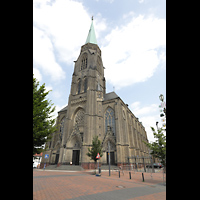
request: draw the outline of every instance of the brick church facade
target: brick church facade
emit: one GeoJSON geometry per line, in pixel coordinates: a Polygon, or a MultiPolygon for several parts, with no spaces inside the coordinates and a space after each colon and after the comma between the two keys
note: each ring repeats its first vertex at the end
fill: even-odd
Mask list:
{"type": "Polygon", "coordinates": [[[104,68],[101,56],[101,51],[97,43],[92,21],[86,42],[81,48],[79,56],[75,62],[74,71],[72,76],[71,89],[68,100],[68,105],[58,112],[56,123],[59,127],[58,131],[52,134],[52,138],[51,141],[47,142],[48,147],[44,153],[41,165],[42,168],[45,162],[48,165],[80,165],[82,168],[87,169],[94,168],[94,161],[89,158],[86,154],[92,143],[93,136],[97,135],[102,143],[103,155],[99,162],[103,165],[108,165],[108,140],[110,143],[110,152],[111,164],[119,166],[123,164],[138,164],[149,163],[149,154],[148,149],[142,141],[148,141],[146,132],[144,126],[138,120],[121,98],[114,92],[106,93],[106,80],[104,76],[104,68]],[[49,154],[49,158],[44,158],[44,154],[49,154]]]}

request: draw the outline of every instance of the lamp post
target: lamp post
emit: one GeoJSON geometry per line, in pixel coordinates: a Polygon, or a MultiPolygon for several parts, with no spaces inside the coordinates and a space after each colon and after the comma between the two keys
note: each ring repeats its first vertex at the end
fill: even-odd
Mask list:
{"type": "Polygon", "coordinates": [[[163,103],[164,99],[164,96],[161,94],[160,94],[159,98],[163,103]]]}
{"type": "Polygon", "coordinates": [[[164,98],[163,94],[160,94],[159,98],[162,103],[160,104],[165,108],[163,110],[165,114],[166,117],[166,110],[165,105],[164,98]]]}
{"type": "Polygon", "coordinates": [[[158,123],[160,122],[156,122],[157,129],[158,131],[158,123]]]}

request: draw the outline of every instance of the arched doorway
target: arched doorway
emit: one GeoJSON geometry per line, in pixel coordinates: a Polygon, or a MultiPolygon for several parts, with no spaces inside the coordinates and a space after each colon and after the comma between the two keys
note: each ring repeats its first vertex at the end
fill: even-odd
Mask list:
{"type": "Polygon", "coordinates": [[[57,164],[59,160],[60,149],[59,148],[56,152],[55,164],[57,164]]]}
{"type": "Polygon", "coordinates": [[[53,161],[54,159],[53,163],[55,164],[58,164],[60,152],[60,141],[57,141],[53,152],[53,161]]]}
{"type": "Polygon", "coordinates": [[[80,142],[77,137],[74,137],[72,140],[72,144],[75,144],[73,145],[72,158],[72,165],[79,165],[80,155],[81,146],[80,142]]]}
{"type": "Polygon", "coordinates": [[[117,162],[116,157],[116,146],[114,137],[110,136],[112,137],[106,137],[106,138],[103,143],[103,150],[106,154],[106,159],[105,161],[108,166],[109,163],[109,143],[110,145],[110,164],[112,165],[116,165],[117,162]]]}
{"type": "MultiPolygon", "coordinates": [[[[116,164],[115,159],[115,155],[116,149],[115,144],[114,144],[109,141],[110,143],[110,163],[111,165],[115,165],[116,164]]],[[[109,153],[108,144],[107,147],[107,164],[109,164],[109,153]]]]}

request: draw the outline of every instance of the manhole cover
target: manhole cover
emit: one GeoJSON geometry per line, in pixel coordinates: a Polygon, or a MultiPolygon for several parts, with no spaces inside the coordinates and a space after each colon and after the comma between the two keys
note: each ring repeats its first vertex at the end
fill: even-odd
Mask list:
{"type": "Polygon", "coordinates": [[[123,186],[119,185],[121,186],[117,186],[115,187],[121,188],[125,188],[125,186],[123,186]]]}

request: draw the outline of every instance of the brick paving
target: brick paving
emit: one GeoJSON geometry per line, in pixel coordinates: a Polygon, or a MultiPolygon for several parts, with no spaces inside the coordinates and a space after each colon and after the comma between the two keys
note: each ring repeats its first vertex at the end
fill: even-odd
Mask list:
{"type": "Polygon", "coordinates": [[[52,171],[46,171],[34,169],[33,172],[33,199],[36,200],[65,200],[63,199],[79,200],[83,199],[88,200],[113,199],[146,200],[146,199],[155,200],[155,199],[162,200],[166,199],[166,187],[162,183],[162,173],[155,173],[152,178],[150,173],[144,173],[145,182],[142,181],[142,177],[140,172],[131,173],[131,179],[129,179],[129,173],[127,172],[122,173],[119,179],[118,172],[112,171],[110,178],[107,171],[101,173],[101,177],[97,177],[88,171],[76,172],[52,171]]]}

